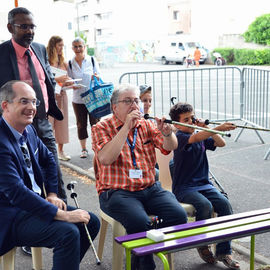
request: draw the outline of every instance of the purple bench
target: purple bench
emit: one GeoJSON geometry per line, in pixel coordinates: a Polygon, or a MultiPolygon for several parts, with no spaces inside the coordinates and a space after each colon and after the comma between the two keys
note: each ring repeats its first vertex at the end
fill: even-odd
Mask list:
{"type": "Polygon", "coordinates": [[[270,208],[266,209],[258,210],[227,216],[214,218],[206,220],[158,229],[164,233],[165,233],[165,239],[160,242],[154,242],[153,240],[146,238],[146,232],[144,232],[118,237],[114,239],[126,249],[127,270],[131,269],[131,253],[140,256],[151,254],[155,254],[162,260],[165,270],[169,270],[170,269],[168,261],[165,255],[169,253],[181,250],[188,249],[208,244],[215,243],[247,236],[251,236],[251,246],[250,269],[254,270],[255,235],[258,234],[270,231],[270,208]]]}

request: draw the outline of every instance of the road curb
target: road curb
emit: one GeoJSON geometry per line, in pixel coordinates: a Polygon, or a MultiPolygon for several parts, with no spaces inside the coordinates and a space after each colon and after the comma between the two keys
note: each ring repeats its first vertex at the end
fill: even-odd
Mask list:
{"type": "MultiPolygon", "coordinates": [[[[90,178],[90,179],[95,181],[95,176],[93,168],[91,168],[88,170],[87,171],[83,169],[78,166],[71,163],[67,161],[63,161],[59,160],[59,161],[61,165],[70,169],[83,176],[90,178]]],[[[245,256],[249,257],[250,255],[250,249],[247,248],[239,244],[234,241],[232,241],[232,249],[245,256]]],[[[259,254],[255,253],[255,262],[261,264],[266,265],[270,265],[270,259],[267,258],[259,254]]]]}

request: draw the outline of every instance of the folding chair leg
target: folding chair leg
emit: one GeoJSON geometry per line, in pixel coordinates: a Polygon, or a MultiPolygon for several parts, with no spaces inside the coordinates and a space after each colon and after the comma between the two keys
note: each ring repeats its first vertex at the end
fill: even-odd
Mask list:
{"type": "Polygon", "coordinates": [[[106,235],[108,224],[108,222],[102,218],[101,219],[101,225],[99,239],[98,247],[98,251],[97,253],[100,260],[102,259],[104,246],[106,235]]]}
{"type": "Polygon", "coordinates": [[[14,248],[2,256],[1,255],[2,263],[2,269],[5,270],[14,270],[15,255],[16,251],[16,247],[14,248]]]}
{"type": "Polygon", "coordinates": [[[38,247],[31,247],[32,257],[33,269],[36,270],[41,270],[42,268],[42,248],[38,247]]]}

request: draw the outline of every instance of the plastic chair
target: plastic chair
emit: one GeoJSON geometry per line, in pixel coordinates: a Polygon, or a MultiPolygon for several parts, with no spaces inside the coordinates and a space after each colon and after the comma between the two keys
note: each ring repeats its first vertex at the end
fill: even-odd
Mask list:
{"type": "MultiPolygon", "coordinates": [[[[15,262],[16,247],[14,247],[14,248],[0,257],[0,261],[2,261],[2,270],[14,270],[15,262]]],[[[32,253],[32,257],[33,269],[36,270],[41,270],[42,268],[42,248],[34,247],[31,248],[32,253]]]]}
{"type": "MultiPolygon", "coordinates": [[[[169,168],[169,163],[170,161],[173,157],[173,152],[172,152],[168,155],[164,155],[159,151],[161,150],[156,149],[156,154],[157,162],[159,166],[159,181],[160,181],[163,188],[167,190],[171,191],[172,180],[169,168]]],[[[192,204],[180,203],[187,213],[188,216],[190,217],[194,217],[195,215],[195,209],[192,204]]]]}

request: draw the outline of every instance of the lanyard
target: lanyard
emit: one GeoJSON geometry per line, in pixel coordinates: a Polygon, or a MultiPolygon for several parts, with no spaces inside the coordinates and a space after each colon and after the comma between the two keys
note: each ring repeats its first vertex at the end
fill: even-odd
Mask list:
{"type": "Polygon", "coordinates": [[[137,128],[135,128],[134,133],[132,146],[130,143],[127,137],[127,140],[126,138],[127,143],[130,148],[132,158],[133,164],[135,169],[138,169],[136,162],[134,150],[136,142],[137,136],[137,128]]]}

